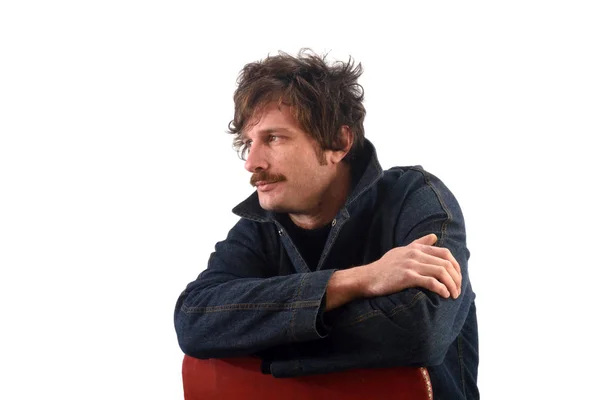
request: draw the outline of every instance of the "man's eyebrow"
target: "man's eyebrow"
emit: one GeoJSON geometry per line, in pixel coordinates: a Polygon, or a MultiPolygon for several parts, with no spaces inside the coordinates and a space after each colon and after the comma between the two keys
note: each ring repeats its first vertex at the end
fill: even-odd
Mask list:
{"type": "Polygon", "coordinates": [[[272,128],[267,128],[260,131],[258,132],[261,134],[267,134],[283,132],[288,133],[292,133],[288,128],[282,127],[270,127],[272,128]]]}
{"type": "MultiPolygon", "coordinates": [[[[283,127],[271,127],[269,128],[262,129],[258,131],[257,132],[258,135],[265,135],[275,133],[293,133],[292,131],[287,128],[283,127]]],[[[242,132],[240,138],[242,142],[247,140],[248,139],[249,139],[247,134],[245,133],[247,132],[242,132]]]]}

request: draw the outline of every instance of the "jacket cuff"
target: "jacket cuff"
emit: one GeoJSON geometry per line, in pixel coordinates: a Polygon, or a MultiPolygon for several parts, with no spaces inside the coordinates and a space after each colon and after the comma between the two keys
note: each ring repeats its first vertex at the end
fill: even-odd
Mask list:
{"type": "Polygon", "coordinates": [[[325,297],[328,283],[332,275],[336,270],[323,270],[305,274],[300,282],[295,301],[296,305],[293,310],[289,328],[289,332],[293,341],[301,342],[306,341],[321,339],[327,336],[329,332],[329,327],[324,323],[325,303],[326,299],[325,297]]]}

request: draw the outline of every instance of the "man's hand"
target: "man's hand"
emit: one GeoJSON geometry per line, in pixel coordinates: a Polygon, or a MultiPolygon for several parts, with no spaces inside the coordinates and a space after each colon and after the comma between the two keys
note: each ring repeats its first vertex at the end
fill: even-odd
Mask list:
{"type": "Polygon", "coordinates": [[[364,297],[371,297],[387,295],[412,287],[421,287],[436,293],[445,298],[451,296],[456,299],[460,294],[462,278],[460,267],[457,261],[448,249],[433,246],[437,240],[436,234],[429,234],[414,241],[406,246],[391,249],[378,260],[363,267],[368,272],[364,277],[363,292],[364,297]]]}
{"type": "Polygon", "coordinates": [[[456,298],[460,295],[462,279],[460,267],[457,261],[448,249],[433,246],[437,240],[437,236],[433,233],[417,239],[406,246],[391,249],[378,260],[370,264],[345,270],[336,271],[329,282],[326,299],[326,310],[334,309],[358,297],[372,297],[388,295],[413,287],[421,287],[436,293],[445,298],[451,297],[456,298]]]}

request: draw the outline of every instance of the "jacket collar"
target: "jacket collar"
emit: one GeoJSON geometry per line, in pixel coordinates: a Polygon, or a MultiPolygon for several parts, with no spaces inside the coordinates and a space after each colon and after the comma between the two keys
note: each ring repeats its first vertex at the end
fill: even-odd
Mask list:
{"type": "MultiPolygon", "coordinates": [[[[365,139],[363,149],[359,157],[351,164],[353,179],[353,188],[345,203],[344,208],[350,208],[352,204],[373,186],[377,181],[383,177],[383,170],[378,160],[375,148],[369,140],[365,139]]],[[[270,211],[264,210],[260,205],[257,190],[245,200],[233,208],[232,212],[240,217],[260,222],[266,222],[274,220],[276,214],[270,211]]]]}

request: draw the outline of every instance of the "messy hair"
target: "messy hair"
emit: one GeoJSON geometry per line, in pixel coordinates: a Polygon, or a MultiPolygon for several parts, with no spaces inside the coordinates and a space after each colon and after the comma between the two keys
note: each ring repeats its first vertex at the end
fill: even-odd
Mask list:
{"type": "Polygon", "coordinates": [[[247,151],[242,139],[242,132],[256,115],[269,103],[275,101],[280,105],[287,105],[303,130],[316,140],[322,150],[342,150],[344,145],[338,140],[342,126],[349,126],[353,136],[353,145],[344,160],[351,161],[362,148],[364,141],[364,128],[363,124],[366,112],[363,102],[364,96],[363,87],[357,82],[363,71],[360,62],[356,67],[351,56],[347,62],[338,61],[331,63],[326,62],[327,55],[320,56],[308,49],[301,49],[296,57],[280,51],[277,55],[245,65],[241,71],[237,80],[238,85],[234,95],[235,110],[233,120],[229,123],[228,132],[234,135],[234,147],[243,160],[247,151]]]}

